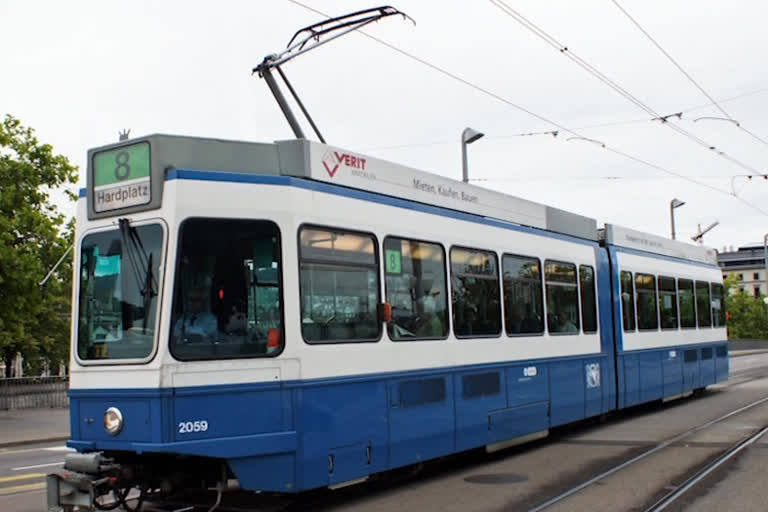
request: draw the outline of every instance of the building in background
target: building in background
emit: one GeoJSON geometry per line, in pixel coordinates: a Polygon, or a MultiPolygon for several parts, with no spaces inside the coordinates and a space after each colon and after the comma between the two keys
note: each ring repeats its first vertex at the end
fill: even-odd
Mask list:
{"type": "Polygon", "coordinates": [[[722,269],[724,278],[734,274],[739,278],[739,285],[744,292],[752,294],[756,297],[768,295],[768,287],[766,271],[766,262],[764,256],[764,249],[762,244],[758,245],[741,247],[734,251],[732,246],[727,252],[725,248],[718,255],[718,264],[722,269]]]}

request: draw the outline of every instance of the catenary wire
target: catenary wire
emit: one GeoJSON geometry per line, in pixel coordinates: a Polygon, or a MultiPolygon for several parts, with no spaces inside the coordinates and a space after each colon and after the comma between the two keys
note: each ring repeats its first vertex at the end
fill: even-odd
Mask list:
{"type": "Polygon", "coordinates": [[[640,24],[628,11],[621,6],[617,0],[611,0],[616,7],[632,22],[641,33],[645,35],[658,50],[687,78],[723,115],[727,119],[735,123],[738,128],[763,144],[768,145],[767,141],[744,127],[729,114],[701,85],[672,57],[640,24]]]}
{"type": "Polygon", "coordinates": [[[584,59],[573,52],[565,45],[511,7],[503,0],[488,0],[495,6],[558,51],[614,90],[630,102],[634,104],[656,119],[662,120],[662,124],[666,126],[735,165],[756,174],[762,174],[758,170],[720,150],[710,143],[670,121],[645,103],[622,87],[584,59]]]}
{"type": "MultiPolygon", "coordinates": [[[[367,151],[376,150],[385,150],[453,144],[455,140],[441,140],[436,141],[417,143],[399,144],[366,148],[367,151]]],[[[635,119],[614,121],[586,125],[573,128],[573,130],[585,130],[634,124],[648,123],[649,118],[639,118],[635,119]]],[[[541,135],[552,135],[557,131],[553,130],[547,131],[532,131],[509,134],[490,135],[486,135],[486,139],[499,139],[541,135]]],[[[721,104],[738,100],[747,97],[768,92],[768,88],[762,88],[760,89],[751,91],[719,100],[717,102],[721,104]]],[[[682,109],[679,113],[684,114],[711,107],[713,103],[704,103],[682,109]]]]}
{"type": "MultiPolygon", "coordinates": [[[[384,40],[359,30],[360,34],[396,52],[431,69],[509,106],[556,127],[561,130],[579,137],[583,136],[575,131],[532,111],[525,108],[495,93],[453,73],[404,50],[384,40]]],[[[749,207],[767,216],[768,212],[748,201],[725,190],[704,183],[656,164],[647,161],[606,145],[602,145],[606,150],[630,160],[655,169],[712,191],[732,197],[749,207]]],[[[319,15],[328,17],[329,15],[297,0],[286,0],[289,2],[319,15]]]]}

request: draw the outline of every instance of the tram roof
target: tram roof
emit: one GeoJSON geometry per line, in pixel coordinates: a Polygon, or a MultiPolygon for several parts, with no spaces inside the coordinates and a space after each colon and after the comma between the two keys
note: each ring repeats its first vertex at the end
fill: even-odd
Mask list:
{"type": "Polygon", "coordinates": [[[646,233],[613,224],[605,224],[605,230],[601,230],[600,239],[610,245],[682,259],[717,265],[717,254],[715,250],[704,246],[699,246],[646,233]]]}
{"type": "Polygon", "coordinates": [[[611,245],[678,258],[716,264],[716,254],[713,250],[610,224],[598,234],[596,220],[549,206],[344,149],[304,139],[295,139],[264,143],[159,134],[153,134],[92,149],[88,152],[87,197],[89,220],[160,208],[166,170],[171,169],[202,169],[212,171],[291,176],[381,194],[590,240],[598,240],[611,245]]]}
{"type": "MultiPolygon", "coordinates": [[[[391,196],[590,240],[597,240],[597,225],[594,219],[516,197],[341,148],[303,139],[260,143],[157,134],[153,134],[89,150],[88,158],[88,215],[91,219],[160,208],[165,171],[170,168],[186,168],[216,171],[292,176],[391,196]],[[126,175],[126,168],[119,165],[128,158],[134,159],[134,152],[139,159],[146,158],[149,170],[140,176],[126,175]],[[137,183],[142,183],[150,197],[136,193],[137,183]]],[[[143,169],[132,161],[133,169],[143,169]]]]}

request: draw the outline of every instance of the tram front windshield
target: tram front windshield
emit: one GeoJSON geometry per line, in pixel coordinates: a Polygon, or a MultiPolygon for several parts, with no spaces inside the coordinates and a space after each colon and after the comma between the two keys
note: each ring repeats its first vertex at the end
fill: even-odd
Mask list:
{"type": "Polygon", "coordinates": [[[158,298],[158,273],[162,260],[163,229],[159,224],[133,226],[126,220],[120,220],[120,229],[86,235],[83,239],[81,249],[77,352],[80,360],[102,360],[145,359],[151,354],[154,346],[158,298]]]}

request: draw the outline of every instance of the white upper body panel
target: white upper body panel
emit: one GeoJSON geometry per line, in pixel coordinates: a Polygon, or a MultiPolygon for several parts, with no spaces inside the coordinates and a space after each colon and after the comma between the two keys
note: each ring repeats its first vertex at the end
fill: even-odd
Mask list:
{"type": "MultiPolygon", "coordinates": [[[[670,258],[662,258],[649,254],[641,254],[624,252],[620,250],[616,252],[618,270],[651,274],[657,276],[663,276],[693,280],[706,281],[712,283],[722,283],[722,274],[719,267],[706,265],[701,263],[689,263],[682,260],[674,260],[670,258]]],[[[673,330],[637,330],[623,333],[623,350],[637,350],[690,345],[709,342],[727,340],[726,327],[708,328],[700,328],[696,327],[673,330]]]]}
{"type": "MultiPolygon", "coordinates": [[[[500,258],[503,253],[539,257],[542,263],[547,259],[589,265],[596,269],[595,254],[596,243],[515,230],[438,215],[422,213],[410,209],[293,186],[177,179],[166,182],[162,209],[127,216],[133,223],[162,218],[168,227],[164,271],[158,275],[164,293],[160,304],[159,339],[155,355],[149,363],[132,365],[72,365],[72,388],[115,388],[197,386],[217,384],[324,378],[548,358],[600,353],[600,332],[593,334],[510,337],[505,334],[492,338],[457,340],[452,334],[445,340],[397,342],[389,341],[385,327],[381,339],[374,343],[306,344],[301,334],[297,232],[302,224],[313,224],[374,233],[380,255],[383,239],[389,235],[442,243],[447,256],[454,245],[495,251],[500,258]],[[282,278],[285,326],[285,349],[279,357],[212,361],[182,362],[174,360],[167,346],[171,326],[173,281],[180,223],[188,217],[211,217],[273,221],[279,226],[282,243],[282,278]]],[[[86,223],[89,230],[116,227],[116,218],[86,223]]],[[[78,244],[84,235],[85,222],[78,225],[78,244]]],[[[384,296],[383,271],[380,267],[381,292],[384,296]]],[[[82,198],[78,207],[83,208],[85,202],[82,198]]],[[[76,279],[74,299],[78,296],[76,279]]]]}

